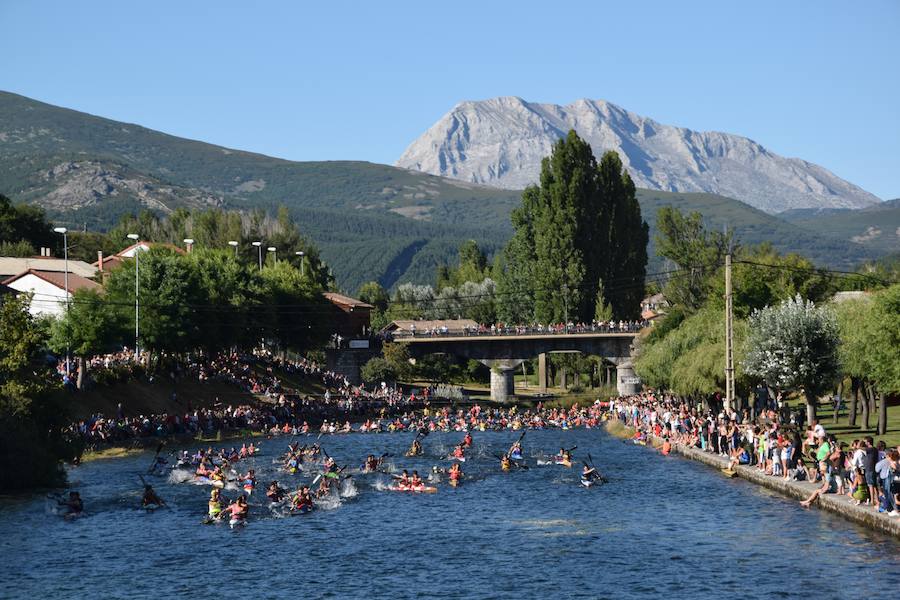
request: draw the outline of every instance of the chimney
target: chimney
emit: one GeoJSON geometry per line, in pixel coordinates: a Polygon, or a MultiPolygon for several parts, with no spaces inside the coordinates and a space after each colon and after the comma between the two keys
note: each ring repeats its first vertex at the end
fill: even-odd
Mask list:
{"type": "Polygon", "coordinates": [[[102,250],[98,250],[97,254],[98,256],[98,270],[103,273],[103,254],[102,250]]]}

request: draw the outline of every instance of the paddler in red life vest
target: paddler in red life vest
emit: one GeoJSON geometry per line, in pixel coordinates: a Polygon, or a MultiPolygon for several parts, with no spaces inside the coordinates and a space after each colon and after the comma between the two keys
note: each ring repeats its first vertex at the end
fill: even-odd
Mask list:
{"type": "Polygon", "coordinates": [[[424,484],[422,480],[418,474],[416,470],[414,470],[411,477],[409,481],[409,486],[414,489],[424,486],[424,484]]]}
{"type": "Polygon", "coordinates": [[[302,510],[308,507],[312,507],[313,503],[309,488],[308,486],[302,486],[298,491],[292,501],[292,510],[302,510]]]}
{"type": "Polygon", "coordinates": [[[465,448],[467,448],[471,447],[473,439],[470,432],[467,431],[463,441],[461,445],[465,448]]]}
{"type": "Polygon", "coordinates": [[[399,477],[398,476],[397,485],[400,487],[408,487],[410,483],[409,475],[406,469],[404,469],[399,477]]]}
{"type": "Polygon", "coordinates": [[[365,466],[365,470],[369,472],[373,472],[377,470],[379,465],[380,460],[376,458],[374,454],[369,454],[366,460],[365,466]]]}
{"type": "Polygon", "coordinates": [[[459,483],[462,474],[459,463],[454,463],[451,467],[449,471],[449,477],[452,484],[455,485],[459,483]]]}
{"type": "Polygon", "coordinates": [[[463,445],[459,443],[454,449],[453,453],[453,457],[457,459],[461,459],[464,458],[464,452],[463,445]]]}

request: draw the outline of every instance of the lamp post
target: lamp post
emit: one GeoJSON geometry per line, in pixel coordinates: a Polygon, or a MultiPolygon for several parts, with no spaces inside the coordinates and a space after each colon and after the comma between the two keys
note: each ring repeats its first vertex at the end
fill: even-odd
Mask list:
{"type": "Polygon", "coordinates": [[[262,257],[261,250],[262,242],[260,241],[254,241],[250,244],[258,248],[259,268],[260,272],[262,269],[262,257]]]}
{"type": "MultiPolygon", "coordinates": [[[[67,236],[67,228],[63,227],[54,227],[54,232],[62,234],[64,241],[64,281],[66,308],[66,312],[68,313],[70,305],[70,294],[68,278],[67,236]]],[[[67,377],[70,372],[69,362],[70,364],[70,353],[68,335],[67,333],[67,342],[66,357],[65,370],[67,377]]]]}
{"type": "Polygon", "coordinates": [[[188,253],[192,252],[192,247],[195,241],[191,238],[186,238],[182,240],[186,245],[188,253]]]}
{"type": "Polygon", "coordinates": [[[277,260],[276,247],[268,247],[267,250],[272,253],[273,259],[273,265],[277,264],[277,260]]]}
{"type": "Polygon", "coordinates": [[[135,260],[135,361],[140,363],[139,332],[139,259],[140,247],[136,245],[140,235],[131,233],[133,234],[127,234],[127,238],[133,240],[135,244],[134,256],[135,260]]]}
{"type": "Polygon", "coordinates": [[[304,271],[305,273],[304,264],[305,266],[304,259],[304,252],[302,251],[298,251],[294,253],[300,257],[301,269],[301,277],[304,277],[304,271]]]}
{"type": "Polygon", "coordinates": [[[235,258],[239,257],[238,256],[238,250],[239,242],[234,240],[230,240],[232,241],[228,241],[228,245],[232,246],[234,248],[235,254],[235,258]]]}

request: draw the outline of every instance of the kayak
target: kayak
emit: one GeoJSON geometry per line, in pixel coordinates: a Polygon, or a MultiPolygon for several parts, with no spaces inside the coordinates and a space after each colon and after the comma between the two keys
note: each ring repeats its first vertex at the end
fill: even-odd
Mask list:
{"type": "Polygon", "coordinates": [[[572,466],[572,462],[560,459],[555,459],[555,464],[556,464],[569,468],[572,466]]]}
{"type": "Polygon", "coordinates": [[[457,457],[452,455],[447,457],[448,460],[456,460],[460,462],[465,462],[467,458],[463,457],[457,457]]]}
{"type": "Polygon", "coordinates": [[[387,488],[390,491],[400,492],[421,493],[436,493],[438,488],[431,486],[424,486],[426,485],[416,486],[397,485],[395,486],[391,486],[387,488]]]}
{"type": "Polygon", "coordinates": [[[450,478],[449,483],[452,487],[457,487],[460,483],[461,482],[457,479],[451,479],[450,478]]]}
{"type": "Polygon", "coordinates": [[[519,453],[515,453],[513,454],[512,454],[508,457],[512,460],[521,460],[523,459],[523,455],[519,453]]]}
{"type": "Polygon", "coordinates": [[[591,487],[597,484],[597,480],[591,480],[581,479],[580,481],[583,486],[587,488],[591,487]]]}
{"type": "Polygon", "coordinates": [[[309,504],[298,508],[294,508],[290,509],[289,513],[293,516],[310,513],[315,509],[314,505],[309,504]]]}
{"type": "Polygon", "coordinates": [[[225,482],[222,480],[214,480],[204,476],[196,476],[195,479],[196,482],[203,485],[211,485],[220,489],[225,487],[225,482]]]}
{"type": "Polygon", "coordinates": [[[241,527],[246,526],[246,519],[242,518],[231,518],[229,521],[229,526],[233,529],[236,527],[241,527]]]}

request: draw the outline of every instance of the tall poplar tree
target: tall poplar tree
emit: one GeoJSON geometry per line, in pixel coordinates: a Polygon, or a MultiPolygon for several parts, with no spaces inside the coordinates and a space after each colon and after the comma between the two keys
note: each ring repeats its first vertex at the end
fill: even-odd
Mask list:
{"type": "Polygon", "coordinates": [[[531,186],[523,192],[522,205],[512,212],[512,222],[515,232],[503,254],[504,270],[498,286],[502,298],[500,310],[501,316],[513,321],[559,322],[567,318],[574,321],[592,321],[599,305],[609,305],[615,320],[637,317],[646,272],[648,228],[642,219],[633,184],[615,152],[607,152],[598,164],[589,145],[572,130],[566,137],[555,144],[551,155],[543,160],[539,186],[531,186]]]}

